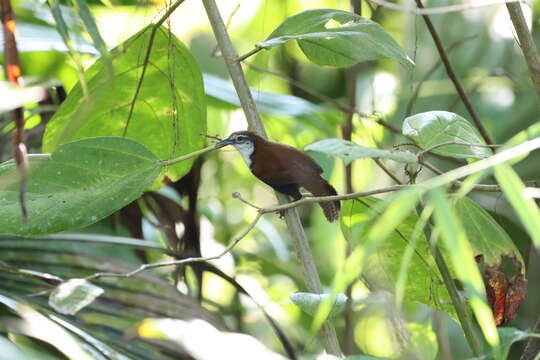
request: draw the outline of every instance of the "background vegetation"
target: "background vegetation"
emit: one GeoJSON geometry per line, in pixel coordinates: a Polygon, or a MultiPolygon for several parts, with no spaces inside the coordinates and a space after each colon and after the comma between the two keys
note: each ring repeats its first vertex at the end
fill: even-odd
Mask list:
{"type": "MultiPolygon", "coordinates": [[[[416,4],[361,0],[267,0],[217,1],[227,32],[220,26],[213,0],[162,1],[92,0],[2,1],[4,16],[10,2],[18,25],[15,35],[22,77],[8,83],[13,50],[5,45],[3,63],[7,75],[0,84],[0,244],[0,359],[238,359],[325,358],[323,352],[352,359],[538,359],[539,348],[540,261],[539,160],[539,114],[540,76],[530,64],[537,57],[512,28],[508,10],[516,14],[518,3],[481,6],[474,2],[427,1],[431,31],[416,4]],[[264,128],[269,138],[305,150],[323,166],[325,176],[343,196],[341,221],[329,224],[312,199],[288,212],[285,221],[275,213],[276,199],[271,189],[253,177],[237,152],[227,148],[184,158],[214,142],[204,134],[221,138],[246,127],[259,132],[264,128]],[[30,169],[26,175],[22,156],[14,162],[23,117],[28,151],[29,155],[30,169]],[[244,76],[237,71],[240,63],[258,111],[254,111],[242,87],[244,76]],[[20,193],[24,193],[28,219],[21,214],[20,193]],[[239,58],[227,47],[228,35],[239,58]],[[458,12],[446,7],[459,4],[458,12]]],[[[540,43],[540,6],[538,2],[521,6],[534,42],[540,43]]]]}

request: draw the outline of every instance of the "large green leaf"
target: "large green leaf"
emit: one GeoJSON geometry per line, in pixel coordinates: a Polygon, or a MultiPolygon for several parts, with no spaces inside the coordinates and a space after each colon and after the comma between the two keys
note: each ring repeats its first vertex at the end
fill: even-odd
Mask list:
{"type": "Polygon", "coordinates": [[[305,147],[305,151],[315,151],[339,157],[344,161],[346,165],[350,164],[354,160],[365,158],[379,158],[390,159],[398,162],[409,163],[417,162],[417,157],[409,151],[392,151],[381,149],[365,147],[346,140],[338,139],[325,139],[311,144],[305,147]]]}
{"type": "Polygon", "coordinates": [[[343,67],[348,67],[363,61],[385,58],[393,59],[411,70],[414,64],[397,43],[379,24],[349,12],[333,9],[311,9],[288,18],[264,41],[256,45],[262,48],[269,48],[281,45],[290,40],[297,40],[300,47],[306,56],[316,64],[343,67]]]}
{"type": "MultiPolygon", "coordinates": [[[[431,111],[417,114],[416,114],[405,119],[402,128],[403,135],[410,136],[420,147],[427,148],[449,142],[478,145],[486,144],[474,126],[468,121],[462,117],[454,113],[443,111],[431,111]]],[[[433,153],[456,158],[474,158],[479,159],[489,157],[492,153],[489,148],[469,145],[454,145],[450,144],[432,149],[433,153]]]]}
{"type": "MultiPolygon", "coordinates": [[[[405,287],[405,300],[412,301],[417,301],[437,309],[442,309],[453,315],[454,313],[448,293],[442,282],[441,276],[430,254],[429,245],[422,230],[420,234],[414,234],[417,238],[414,254],[408,265],[405,287]]],[[[395,289],[404,256],[408,248],[412,246],[414,229],[419,217],[413,213],[409,213],[407,217],[400,223],[388,237],[368,259],[363,274],[369,283],[379,288],[384,288],[391,291],[395,289]]],[[[341,213],[341,225],[342,231],[347,241],[354,246],[362,245],[367,238],[367,234],[380,217],[379,209],[385,201],[370,197],[359,200],[347,200],[343,205],[341,213]]]]}
{"type": "MultiPolygon", "coordinates": [[[[44,152],[51,152],[63,143],[78,139],[97,136],[125,136],[136,140],[144,145],[161,159],[168,159],[192,152],[202,147],[204,141],[200,134],[206,132],[206,111],[202,75],[195,60],[183,44],[164,28],[157,29],[152,45],[150,41],[151,27],[147,27],[111,51],[115,75],[112,80],[103,59],[99,60],[85,72],[90,96],[84,100],[79,84],[72,90],[47,127],[43,141],[44,152]],[[152,46],[142,85],[138,92],[138,85],[145,65],[144,60],[148,46],[152,46]]],[[[165,168],[161,175],[174,181],[183,176],[190,168],[193,160],[188,160],[165,168]]]]}
{"type": "Polygon", "coordinates": [[[466,197],[456,200],[454,206],[456,215],[463,225],[475,256],[482,255],[485,265],[491,266],[500,264],[503,256],[515,258],[522,264],[522,269],[525,268],[523,259],[519,251],[507,233],[491,216],[488,212],[483,209],[472,200],[466,197]]]}
{"type": "Polygon", "coordinates": [[[18,200],[19,178],[15,163],[11,160],[0,165],[0,233],[24,235],[38,235],[57,232],[89,225],[109,215],[140,196],[143,191],[159,174],[161,168],[160,161],[154,154],[140,144],[132,140],[116,137],[101,137],[81,140],[61,145],[52,155],[45,154],[29,156],[30,168],[28,176],[27,202],[28,212],[28,223],[23,226],[18,200]]]}

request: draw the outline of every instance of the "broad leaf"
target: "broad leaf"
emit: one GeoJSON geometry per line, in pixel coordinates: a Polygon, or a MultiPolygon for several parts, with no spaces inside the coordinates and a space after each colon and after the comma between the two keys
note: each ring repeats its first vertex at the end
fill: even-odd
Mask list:
{"type": "MultiPolygon", "coordinates": [[[[290,298],[293,303],[299,307],[306,313],[313,316],[321,302],[330,297],[330,294],[317,294],[301,292],[290,294],[290,298]]],[[[340,313],[344,308],[347,300],[347,296],[343,294],[338,294],[338,295],[333,302],[333,306],[332,311],[329,316],[332,317],[340,313]]]]}
{"type": "Polygon", "coordinates": [[[142,145],[132,140],[115,137],[101,137],[81,140],[61,145],[52,155],[45,154],[29,156],[30,168],[28,176],[27,202],[28,212],[28,222],[25,226],[22,222],[18,200],[19,178],[15,163],[11,160],[0,165],[0,233],[23,235],[38,235],[78,228],[94,223],[110,214],[139,197],[143,191],[159,174],[161,166],[158,158],[142,145]]]}
{"type": "Polygon", "coordinates": [[[468,121],[462,117],[454,113],[443,111],[431,111],[414,115],[405,119],[402,128],[403,135],[410,136],[420,147],[427,148],[440,144],[451,142],[467,145],[445,145],[432,150],[433,153],[456,158],[474,158],[479,159],[489,157],[492,153],[489,148],[471,145],[484,145],[485,143],[475,127],[468,121]]]}
{"type": "MultiPolygon", "coordinates": [[[[413,255],[406,270],[406,276],[404,296],[406,301],[417,301],[437,309],[442,309],[453,315],[455,313],[446,289],[442,283],[442,278],[430,254],[428,243],[421,228],[419,234],[414,234],[414,228],[420,217],[413,213],[409,213],[408,215],[368,259],[363,274],[369,283],[373,284],[378,287],[393,291],[399,278],[401,267],[406,252],[415,243],[413,255]]],[[[384,201],[371,197],[355,200],[348,200],[343,203],[341,214],[341,226],[344,237],[352,245],[362,245],[366,239],[367,234],[380,217],[379,209],[384,201]]]]}
{"type": "Polygon", "coordinates": [[[62,283],[53,290],[49,297],[49,305],[54,308],[57,312],[69,315],[73,315],[83,308],[90,304],[99,296],[103,293],[103,289],[90,283],[83,279],[71,279],[62,283]]]}
{"type": "Polygon", "coordinates": [[[462,224],[469,240],[475,256],[482,255],[484,264],[490,266],[500,263],[503,256],[514,257],[523,265],[523,269],[525,268],[523,259],[519,251],[512,240],[506,232],[491,216],[488,212],[483,209],[472,200],[466,197],[457,200],[454,204],[455,212],[462,224]]]}
{"type": "Polygon", "coordinates": [[[412,163],[417,162],[417,157],[409,151],[392,151],[381,149],[365,147],[346,140],[338,139],[325,139],[311,144],[305,147],[304,150],[309,151],[315,151],[339,157],[348,165],[354,160],[365,158],[379,158],[390,159],[398,162],[407,163],[412,163]]]}
{"type": "MultiPolygon", "coordinates": [[[[125,136],[136,140],[144,145],[161,159],[168,159],[192,152],[202,147],[204,140],[199,134],[206,132],[206,110],[202,76],[195,60],[184,45],[164,28],[157,29],[140,91],[136,95],[140,78],[143,71],[145,54],[150,44],[151,27],[147,27],[111,51],[111,55],[116,75],[111,79],[104,60],[100,59],[85,72],[90,95],[85,101],[79,84],[72,90],[51,121],[47,126],[43,142],[44,152],[50,152],[57,148],[60,144],[78,139],[97,136],[125,136]]],[[[160,179],[165,176],[174,181],[183,176],[190,168],[193,160],[188,160],[165,168],[160,179]]]]}
{"type": "Polygon", "coordinates": [[[288,18],[264,41],[256,45],[262,48],[269,48],[281,45],[290,40],[297,40],[300,47],[306,56],[316,64],[343,67],[348,67],[363,61],[385,58],[394,59],[410,70],[414,64],[397,43],[379,24],[349,12],[333,9],[311,9],[288,18]]]}

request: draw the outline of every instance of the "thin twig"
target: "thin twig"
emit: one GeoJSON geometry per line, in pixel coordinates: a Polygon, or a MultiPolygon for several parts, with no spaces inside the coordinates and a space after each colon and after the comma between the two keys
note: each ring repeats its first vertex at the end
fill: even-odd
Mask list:
{"type": "Polygon", "coordinates": [[[238,57],[236,60],[238,62],[242,62],[251,56],[257,53],[263,49],[262,47],[256,47],[247,53],[238,57]]]}
{"type": "Polygon", "coordinates": [[[507,3],[506,6],[508,11],[519,41],[519,45],[522,50],[525,59],[529,69],[529,72],[539,100],[540,100],[540,57],[534,41],[528,27],[519,3],[507,3]]]}
{"type": "Polygon", "coordinates": [[[130,103],[128,115],[122,136],[126,136],[127,132],[134,110],[137,99],[142,86],[145,75],[149,62],[149,60],[153,46],[154,40],[157,32],[160,27],[170,16],[185,0],[177,0],[165,13],[157,22],[152,25],[152,27],[147,47],[144,59],[142,65],[142,71],[141,75],[138,80],[134,95],[130,103]]]}
{"type": "Polygon", "coordinates": [[[483,0],[485,1],[477,0],[473,2],[439,7],[419,9],[417,8],[397,5],[388,1],[384,0],[367,0],[381,6],[394,10],[399,11],[412,13],[420,15],[437,14],[442,14],[454,12],[459,12],[472,9],[500,4],[505,3],[517,3],[519,2],[526,3],[526,0],[483,0]]]}
{"type": "MultiPolygon", "coordinates": [[[[429,16],[424,14],[422,16],[431,35],[434,41],[440,57],[445,67],[447,73],[464,105],[471,116],[472,119],[487,144],[494,144],[489,134],[480,120],[466,93],[463,88],[460,81],[456,75],[450,62],[441,40],[429,16]]],[[[422,9],[424,8],[422,0],[415,0],[418,8],[422,9]]]]}
{"type": "Polygon", "coordinates": [[[96,273],[85,278],[88,281],[94,280],[105,277],[128,278],[150,269],[169,266],[175,266],[183,264],[198,262],[203,262],[218,259],[231,251],[256,225],[262,216],[262,213],[258,213],[254,220],[243,230],[241,234],[236,237],[223,251],[216,255],[205,257],[191,257],[178,260],[166,261],[144,264],[132,271],[124,273],[118,273],[106,272],[96,273]]]}
{"type": "Polygon", "coordinates": [[[403,182],[387,168],[386,167],[380,160],[381,159],[373,158],[374,162],[391,178],[392,178],[392,180],[398,184],[403,184],[403,182]]]}
{"type": "Polygon", "coordinates": [[[167,160],[163,160],[159,163],[163,166],[167,166],[172,165],[185,160],[192,158],[217,149],[216,144],[212,145],[202,149],[182,156],[175,158],[167,160]]]}

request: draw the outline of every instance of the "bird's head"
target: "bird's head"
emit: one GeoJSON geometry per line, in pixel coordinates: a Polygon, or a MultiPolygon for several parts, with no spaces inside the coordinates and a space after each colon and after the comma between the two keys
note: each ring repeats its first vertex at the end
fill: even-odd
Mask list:
{"type": "Polygon", "coordinates": [[[248,165],[248,167],[251,163],[250,155],[254,152],[255,148],[255,142],[257,137],[254,133],[247,131],[239,131],[233,133],[227,138],[219,142],[215,147],[220,148],[229,145],[233,145],[241,154],[248,165]]]}

